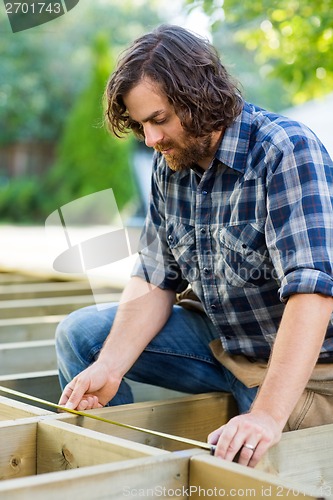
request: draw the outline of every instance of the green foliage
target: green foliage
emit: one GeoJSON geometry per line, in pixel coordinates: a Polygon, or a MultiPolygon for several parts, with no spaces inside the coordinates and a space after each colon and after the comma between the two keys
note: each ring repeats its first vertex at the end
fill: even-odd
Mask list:
{"type": "Polygon", "coordinates": [[[25,176],[19,178],[14,182],[3,185],[0,191],[0,216],[2,222],[10,222],[14,220],[21,223],[27,222],[33,219],[38,220],[41,215],[40,210],[44,200],[44,194],[40,189],[40,183],[38,178],[25,176]]]}
{"type": "MultiPolygon", "coordinates": [[[[293,103],[300,103],[332,91],[333,85],[333,60],[332,56],[333,46],[332,0],[242,0],[224,0],[223,7],[226,22],[234,31],[237,39],[250,51],[254,52],[256,62],[263,70],[267,74],[281,78],[288,86],[289,90],[293,95],[293,103]]],[[[217,5],[216,0],[184,0],[187,4],[196,6],[200,5],[212,16],[215,10],[223,8],[217,5]]]]}
{"type": "Polygon", "coordinates": [[[160,22],[152,0],[146,0],[144,9],[134,0],[125,0],[121,2],[117,0],[81,0],[78,6],[69,13],[43,26],[13,34],[4,8],[0,8],[0,51],[1,59],[0,82],[0,145],[23,141],[56,140],[60,137],[64,123],[64,119],[75,98],[87,84],[91,74],[93,61],[90,48],[99,32],[107,33],[109,45],[118,53],[134,38],[160,22]]]}
{"type": "Polygon", "coordinates": [[[102,94],[112,65],[106,46],[111,47],[117,55],[132,40],[160,22],[154,0],[146,0],[144,9],[138,0],[81,0],[78,6],[69,13],[43,26],[13,34],[4,10],[0,8],[0,48],[1,60],[0,83],[0,146],[24,142],[41,142],[45,140],[59,143],[57,160],[51,171],[34,178],[28,173],[23,177],[9,179],[6,165],[0,165],[0,221],[43,222],[48,215],[59,206],[79,197],[107,188],[113,188],[118,205],[121,209],[129,203],[135,203],[135,186],[129,166],[132,142],[113,139],[103,126],[102,94]],[[97,33],[105,33],[104,40],[96,41],[97,33]]]}
{"type": "MultiPolygon", "coordinates": [[[[100,35],[93,46],[94,58],[94,64],[91,81],[78,97],[67,119],[63,136],[60,142],[57,157],[57,161],[47,178],[47,188],[55,197],[58,206],[62,205],[82,196],[107,188],[113,188],[118,206],[121,210],[132,199],[135,193],[135,185],[130,166],[130,161],[132,149],[132,141],[128,139],[121,140],[113,137],[107,131],[103,121],[104,111],[102,105],[105,86],[112,69],[112,61],[107,38],[100,35]]],[[[50,212],[57,207],[50,205],[50,212]]]]}

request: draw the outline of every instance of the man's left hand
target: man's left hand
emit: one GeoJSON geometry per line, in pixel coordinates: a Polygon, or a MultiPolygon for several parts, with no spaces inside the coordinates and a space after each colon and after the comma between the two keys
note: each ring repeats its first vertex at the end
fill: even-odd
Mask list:
{"type": "Polygon", "coordinates": [[[246,466],[255,467],[260,460],[269,448],[278,442],[281,438],[282,430],[276,421],[268,413],[261,411],[255,411],[250,413],[239,415],[233,418],[226,424],[211,433],[208,437],[208,442],[213,445],[216,445],[215,456],[231,461],[233,461],[238,453],[238,463],[246,466]]]}

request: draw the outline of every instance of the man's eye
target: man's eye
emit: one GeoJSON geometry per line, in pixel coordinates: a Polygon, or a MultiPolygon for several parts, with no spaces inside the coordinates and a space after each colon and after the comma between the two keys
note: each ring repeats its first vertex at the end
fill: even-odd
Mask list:
{"type": "Polygon", "coordinates": [[[160,125],[166,122],[166,119],[161,119],[163,120],[156,120],[155,119],[154,124],[159,125],[160,125]]]}

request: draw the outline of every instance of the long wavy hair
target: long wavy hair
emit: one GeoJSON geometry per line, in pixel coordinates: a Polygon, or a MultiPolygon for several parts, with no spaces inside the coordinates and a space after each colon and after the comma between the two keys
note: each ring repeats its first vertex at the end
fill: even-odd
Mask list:
{"type": "Polygon", "coordinates": [[[221,62],[216,50],[208,41],[179,26],[163,25],[137,39],[125,52],[121,58],[115,71],[111,76],[108,82],[105,93],[106,103],[106,123],[111,132],[120,137],[131,131],[140,139],[144,139],[144,133],[141,125],[131,119],[124,104],[123,97],[145,77],[158,84],[160,89],[164,92],[180,120],[185,131],[196,137],[202,137],[212,132],[229,126],[241,112],[243,105],[241,93],[235,82],[221,62]]]}

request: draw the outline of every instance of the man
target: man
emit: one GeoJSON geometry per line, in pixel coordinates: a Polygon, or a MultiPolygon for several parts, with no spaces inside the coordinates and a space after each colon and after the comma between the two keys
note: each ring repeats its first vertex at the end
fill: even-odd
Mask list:
{"type": "Polygon", "coordinates": [[[331,322],[333,286],[332,264],[333,257],[332,163],[326,151],[313,133],[304,126],[246,103],[211,45],[204,40],[178,26],[163,26],[136,40],[123,57],[107,85],[107,119],[110,129],[118,136],[131,131],[155,149],[150,205],[141,240],[139,258],[119,305],[98,312],[94,306],[72,313],[57,329],[57,345],[60,379],[64,390],[59,403],[81,410],[131,401],[131,392],[123,377],[188,392],[229,391],[236,397],[240,414],[209,435],[209,442],[216,444],[216,455],[231,461],[239,451],[239,463],[254,467],[268,448],[279,441],[283,429],[326,423],[331,418],[332,386],[327,371],[333,361],[333,326],[331,322]],[[185,291],[189,285],[200,302],[194,311],[175,304],[176,294],[185,291]],[[325,386],[325,391],[315,392],[317,380],[325,386]],[[318,420],[307,420],[313,413],[318,420]]]}

